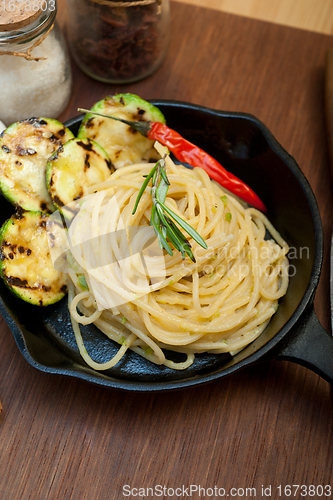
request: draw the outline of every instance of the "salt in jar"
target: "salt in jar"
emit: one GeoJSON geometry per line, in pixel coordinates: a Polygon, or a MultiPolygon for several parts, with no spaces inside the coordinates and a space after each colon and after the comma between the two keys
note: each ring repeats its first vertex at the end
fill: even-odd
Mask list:
{"type": "Polygon", "coordinates": [[[57,118],[65,108],[70,98],[72,81],[70,63],[64,38],[56,21],[57,5],[56,0],[1,0],[0,31],[0,119],[8,126],[17,121],[35,116],[53,118],[57,118]]]}

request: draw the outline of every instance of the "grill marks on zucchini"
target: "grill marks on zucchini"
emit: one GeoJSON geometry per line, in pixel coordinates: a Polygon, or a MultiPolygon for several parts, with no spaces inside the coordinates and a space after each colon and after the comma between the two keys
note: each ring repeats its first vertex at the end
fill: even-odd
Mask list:
{"type": "Polygon", "coordinates": [[[47,225],[48,215],[40,212],[19,212],[6,221],[2,227],[0,233],[0,273],[8,288],[18,297],[34,305],[44,306],[52,304],[60,300],[67,293],[66,280],[66,275],[59,273],[54,267],[50,255],[47,231],[47,225]]]}
{"type": "Polygon", "coordinates": [[[95,142],[89,139],[72,139],[59,149],[49,160],[47,170],[47,184],[50,195],[53,202],[59,209],[64,206],[86,195],[88,188],[98,183],[105,181],[114,170],[107,154],[101,146],[95,142]]]}
{"type": "Polygon", "coordinates": [[[74,137],[71,131],[56,120],[43,118],[31,118],[13,124],[4,131],[0,139],[0,188],[5,197],[12,203],[26,210],[52,212],[54,208],[46,186],[45,177],[48,158],[63,144],[74,137]]]}
{"type": "MultiPolygon", "coordinates": [[[[45,306],[59,301],[67,292],[66,275],[56,270],[52,264],[49,243],[52,247],[52,235],[47,232],[48,212],[53,212],[56,206],[66,216],[72,217],[77,212],[68,206],[72,202],[86,195],[88,189],[95,184],[105,181],[115,169],[127,165],[144,161],[155,161],[160,158],[151,141],[128,125],[87,114],[81,125],[77,140],[72,132],[56,120],[44,118],[32,118],[15,123],[0,134],[0,189],[5,197],[17,208],[16,213],[0,228],[0,274],[8,288],[18,297],[34,305],[45,306]]],[[[115,96],[106,98],[96,104],[92,109],[104,113],[135,121],[159,121],[165,124],[165,118],[158,108],[132,94],[120,94],[115,96]]]]}
{"type": "MultiPolygon", "coordinates": [[[[149,161],[155,161],[160,158],[153,146],[154,141],[148,139],[131,127],[122,123],[102,117],[98,117],[87,114],[84,119],[79,129],[78,138],[89,138],[95,141],[103,147],[109,156],[112,163],[116,169],[131,164],[149,161]]],[[[95,104],[90,110],[96,111],[129,120],[140,121],[159,121],[165,124],[165,118],[159,109],[137,96],[132,94],[120,94],[113,96],[109,96],[95,104]]]]}

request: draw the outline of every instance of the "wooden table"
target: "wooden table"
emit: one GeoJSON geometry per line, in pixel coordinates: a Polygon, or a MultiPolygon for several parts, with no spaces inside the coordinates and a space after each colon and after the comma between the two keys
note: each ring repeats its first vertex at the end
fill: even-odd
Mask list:
{"type": "MultiPolygon", "coordinates": [[[[125,393],[91,385],[81,381],[42,373],[29,366],[20,354],[10,331],[2,320],[0,339],[0,393],[4,409],[0,417],[0,498],[8,500],[96,500],[108,500],[139,497],[139,489],[128,496],[124,484],[134,488],[154,488],[157,484],[169,488],[169,495],[145,498],[176,498],[171,489],[186,488],[180,498],[186,499],[186,489],[193,485],[204,488],[224,488],[231,493],[240,488],[238,497],[264,498],[260,489],[272,487],[270,498],[279,498],[277,487],[290,484],[309,485],[332,484],[333,404],[330,385],[311,371],[289,362],[271,361],[244,370],[226,379],[204,386],[172,393],[125,393]]],[[[324,225],[325,255],[323,272],[316,298],[316,311],[323,325],[329,330],[329,245],[333,218],[332,187],[329,172],[325,136],[323,86],[325,53],[333,43],[331,37],[262,22],[179,3],[172,3],[172,39],[168,56],[163,66],[151,77],[141,82],[124,86],[98,83],[85,76],[73,65],[74,91],[69,106],[60,119],[64,120],[76,114],[77,106],[88,107],[107,94],[123,91],[136,93],[147,99],[157,98],[183,100],[224,110],[249,112],[261,119],[298,163],[309,180],[317,198],[324,225]]],[[[207,489],[205,496],[193,493],[192,498],[220,498],[207,489]]],[[[66,13],[62,11],[60,17],[62,24],[66,13]]]]}
{"type": "Polygon", "coordinates": [[[188,4],[200,6],[240,15],[256,19],[277,23],[287,26],[305,29],[322,33],[333,34],[333,0],[234,0],[176,0],[188,4]]]}

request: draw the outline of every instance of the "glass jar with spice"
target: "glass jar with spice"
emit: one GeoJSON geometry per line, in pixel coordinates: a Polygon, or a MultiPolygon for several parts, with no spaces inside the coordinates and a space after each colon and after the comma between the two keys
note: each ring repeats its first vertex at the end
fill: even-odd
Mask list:
{"type": "Polygon", "coordinates": [[[73,57],[80,68],[91,77],[107,83],[129,83],[145,78],[154,72],[163,61],[167,52],[169,40],[169,0],[67,0],[68,12],[68,28],[67,32],[73,57]]]}
{"type": "Polygon", "coordinates": [[[14,122],[34,116],[57,118],[65,108],[70,98],[72,81],[70,63],[64,38],[56,22],[57,5],[56,0],[37,0],[33,1],[19,0],[1,0],[0,37],[0,119],[8,126],[14,122]]]}

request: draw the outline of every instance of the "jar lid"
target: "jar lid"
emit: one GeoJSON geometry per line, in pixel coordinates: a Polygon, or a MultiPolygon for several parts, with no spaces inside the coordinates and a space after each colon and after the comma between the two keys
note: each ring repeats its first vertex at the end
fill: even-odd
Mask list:
{"type": "Polygon", "coordinates": [[[28,25],[36,19],[38,18],[41,12],[41,3],[38,3],[38,10],[27,10],[27,3],[19,0],[8,0],[3,2],[0,17],[0,31],[10,31],[20,29],[28,25]]]}

